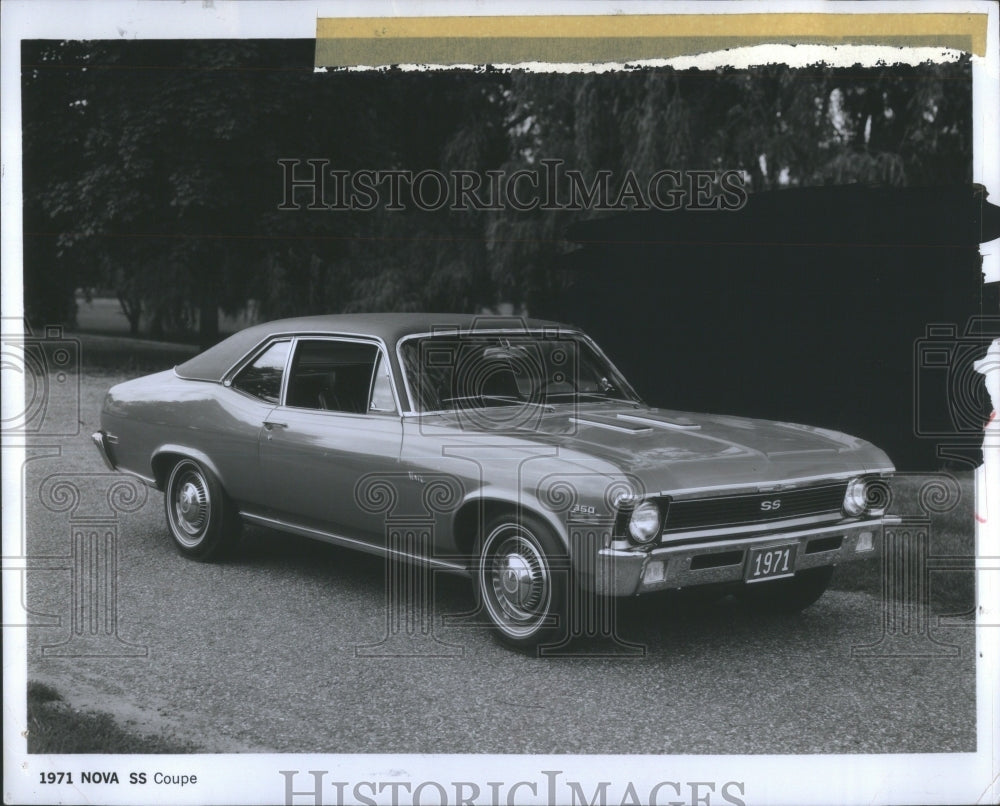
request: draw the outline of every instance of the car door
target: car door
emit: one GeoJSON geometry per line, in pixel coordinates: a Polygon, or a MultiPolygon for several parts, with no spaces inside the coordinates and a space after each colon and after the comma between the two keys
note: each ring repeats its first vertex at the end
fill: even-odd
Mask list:
{"type": "Polygon", "coordinates": [[[301,337],[296,339],[281,403],[266,417],[261,437],[261,473],[266,491],[263,500],[270,510],[284,520],[341,535],[379,542],[384,535],[386,513],[358,499],[358,481],[370,474],[392,474],[397,472],[402,433],[401,419],[383,347],[375,341],[357,338],[301,337]]]}
{"type": "Polygon", "coordinates": [[[242,505],[252,506],[259,501],[263,490],[261,482],[259,449],[264,420],[279,402],[292,342],[288,337],[273,340],[256,351],[224,383],[224,387],[218,394],[219,409],[211,412],[210,420],[204,423],[195,421],[189,425],[202,433],[207,450],[226,482],[227,493],[242,505]]]}

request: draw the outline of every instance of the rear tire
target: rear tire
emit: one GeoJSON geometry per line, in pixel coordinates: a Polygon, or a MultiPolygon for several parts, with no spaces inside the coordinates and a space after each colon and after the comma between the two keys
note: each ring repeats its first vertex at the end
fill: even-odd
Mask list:
{"type": "Polygon", "coordinates": [[[830,583],[834,569],[833,565],[819,568],[807,569],[799,572],[793,577],[785,579],[746,585],[740,595],[742,600],[753,609],[762,612],[778,614],[792,614],[800,612],[814,603],[823,595],[830,583]]]}
{"type": "Polygon", "coordinates": [[[175,546],[182,555],[198,561],[207,561],[220,558],[234,545],[240,534],[241,522],[232,503],[214,474],[198,462],[191,459],[181,459],[171,470],[166,484],[164,500],[168,527],[175,546]]]}
{"type": "Polygon", "coordinates": [[[479,542],[475,581],[479,599],[499,639],[510,646],[527,649],[544,642],[558,642],[567,630],[567,577],[570,571],[565,551],[546,525],[534,517],[510,513],[497,517],[488,523],[479,542]]]}

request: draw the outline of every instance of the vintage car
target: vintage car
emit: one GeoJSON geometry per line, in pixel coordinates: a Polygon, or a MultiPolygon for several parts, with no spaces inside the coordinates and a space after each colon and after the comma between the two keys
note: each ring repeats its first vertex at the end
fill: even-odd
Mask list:
{"type": "Polygon", "coordinates": [[[804,425],[667,410],[646,405],[596,344],[578,329],[547,321],[418,314],[358,314],[296,318],[249,327],[173,369],[116,385],[107,394],[94,440],[108,467],[135,475],[165,493],[166,522],[179,553],[196,560],[213,560],[232,546],[245,522],[419,564],[471,576],[486,622],[508,643],[525,647],[562,637],[589,601],[697,586],[737,594],[753,606],[796,611],[821,596],[837,563],[874,556],[882,539],[890,461],[882,451],[860,438],[804,425]]]}

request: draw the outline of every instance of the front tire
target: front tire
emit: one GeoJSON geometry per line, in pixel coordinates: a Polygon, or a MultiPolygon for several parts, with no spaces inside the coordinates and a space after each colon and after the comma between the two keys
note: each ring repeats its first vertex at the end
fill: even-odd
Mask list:
{"type": "Polygon", "coordinates": [[[475,580],[480,601],[491,622],[496,635],[506,644],[520,648],[532,648],[543,642],[557,641],[566,630],[566,609],[568,564],[565,552],[545,525],[533,517],[508,514],[494,519],[488,524],[480,541],[475,580]]]}
{"type": "Polygon", "coordinates": [[[800,612],[814,603],[823,595],[830,583],[834,569],[833,565],[800,571],[792,578],[746,585],[741,597],[751,608],[760,612],[779,614],[792,614],[800,612]]]}
{"type": "Polygon", "coordinates": [[[172,468],[167,481],[164,500],[168,526],[175,546],[182,555],[198,561],[207,561],[221,557],[232,547],[239,535],[241,524],[233,506],[215,475],[194,459],[182,459],[172,468]]]}

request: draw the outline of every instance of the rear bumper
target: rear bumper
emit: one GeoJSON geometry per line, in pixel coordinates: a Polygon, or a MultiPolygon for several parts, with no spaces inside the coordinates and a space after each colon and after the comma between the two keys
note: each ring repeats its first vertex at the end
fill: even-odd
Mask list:
{"type": "Polygon", "coordinates": [[[662,545],[650,551],[627,550],[606,548],[599,551],[593,577],[593,589],[602,595],[629,596],[658,590],[677,589],[700,585],[743,582],[750,548],[796,545],[796,571],[875,557],[882,546],[884,527],[898,522],[899,518],[881,517],[856,522],[727,539],[714,538],[710,541],[670,546],[662,545]]]}
{"type": "Polygon", "coordinates": [[[92,433],[91,438],[98,450],[104,463],[109,470],[113,471],[117,469],[116,465],[113,459],[110,447],[111,442],[108,435],[103,430],[92,433]]]}

